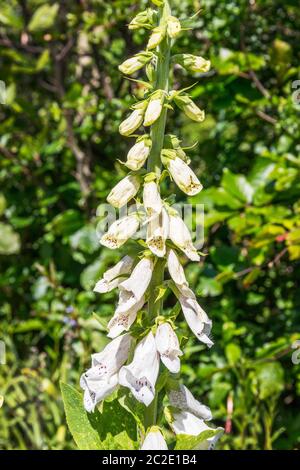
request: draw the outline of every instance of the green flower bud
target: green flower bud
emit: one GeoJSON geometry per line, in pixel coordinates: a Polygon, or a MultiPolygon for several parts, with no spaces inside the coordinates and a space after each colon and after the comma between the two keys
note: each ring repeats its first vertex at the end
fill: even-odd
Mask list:
{"type": "Polygon", "coordinates": [[[167,20],[167,32],[170,38],[176,38],[181,31],[181,24],[179,20],[175,17],[173,16],[169,16],[167,20]]]}
{"type": "Polygon", "coordinates": [[[151,9],[152,8],[149,8],[144,11],[137,14],[129,24],[128,27],[131,30],[133,30],[141,28],[151,29],[154,27],[156,16],[157,15],[156,11],[151,9]]]}
{"type": "Polygon", "coordinates": [[[152,32],[147,45],[147,49],[153,49],[157,47],[165,37],[165,29],[160,27],[155,27],[152,32]]]}
{"type": "Polygon", "coordinates": [[[152,4],[153,3],[158,6],[160,7],[163,6],[164,2],[164,0],[152,0],[152,4]]]}
{"type": "Polygon", "coordinates": [[[130,58],[125,61],[119,66],[119,70],[123,73],[129,75],[140,69],[148,63],[150,62],[153,56],[153,54],[154,53],[150,52],[143,51],[139,53],[130,58]]]}
{"type": "Polygon", "coordinates": [[[178,95],[174,94],[174,100],[177,106],[191,119],[197,122],[202,122],[205,118],[205,112],[198,107],[191,99],[188,95],[178,95]]]}
{"type": "Polygon", "coordinates": [[[180,145],[181,141],[174,135],[166,135],[164,141],[164,148],[167,149],[172,149],[176,151],[176,155],[187,163],[190,163],[190,160],[180,145]]]}
{"type": "Polygon", "coordinates": [[[192,72],[196,72],[203,73],[207,72],[210,70],[211,62],[199,56],[195,56],[190,54],[178,54],[173,57],[173,61],[179,64],[187,70],[192,72]]]}

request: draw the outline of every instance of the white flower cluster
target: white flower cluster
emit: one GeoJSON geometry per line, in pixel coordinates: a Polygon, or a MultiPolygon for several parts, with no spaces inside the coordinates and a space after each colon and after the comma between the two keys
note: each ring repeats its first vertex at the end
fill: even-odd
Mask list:
{"type": "MultiPolygon", "coordinates": [[[[195,294],[190,288],[180,261],[180,253],[193,261],[199,261],[200,257],[187,227],[178,212],[162,199],[160,191],[161,172],[151,170],[147,172],[144,166],[153,156],[160,161],[169,177],[186,195],[193,196],[201,191],[202,185],[189,165],[189,161],[176,136],[165,134],[165,113],[175,103],[188,117],[197,122],[203,121],[204,113],[184,91],[169,91],[158,86],[160,73],[159,60],[160,48],[164,44],[170,48],[171,43],[182,30],[180,21],[170,14],[167,0],[155,0],[160,12],[149,9],[137,15],[129,24],[130,29],[146,28],[151,31],[146,50],[123,62],[119,67],[122,73],[130,75],[145,66],[150,83],[143,99],[132,106],[132,113],[120,124],[119,131],[123,136],[135,136],[135,143],[128,153],[125,165],[131,172],[111,190],[107,199],[110,204],[119,209],[141,194],[146,232],[146,245],[144,251],[137,260],[126,255],[95,284],[94,292],[107,293],[117,288],[119,296],[115,312],[108,324],[108,337],[113,340],[99,353],[92,355],[92,367],[81,376],[80,384],[84,392],[84,406],[88,412],[94,412],[96,405],[120,386],[127,387],[135,398],[148,407],[156,397],[156,384],[161,367],[165,367],[177,382],[178,388],[169,392],[169,402],[174,410],[171,427],[176,434],[197,435],[210,428],[203,421],[211,419],[210,410],[198,402],[184,386],[179,386],[180,357],[182,353],[173,322],[162,316],[162,312],[155,318],[149,317],[144,332],[134,328],[138,315],[157,294],[154,290],[162,286],[152,285],[155,270],[159,260],[163,260],[168,269],[170,279],[168,285],[176,295],[183,314],[191,330],[200,341],[209,347],[213,344],[210,337],[212,323],[197,301],[195,294]],[[162,134],[162,146],[157,148],[154,127],[162,134]],[[140,135],[134,134],[142,125],[145,129],[140,135]]],[[[115,221],[100,240],[102,245],[111,249],[118,249],[138,231],[141,218],[140,213],[134,212],[115,221]]],[[[174,56],[174,61],[188,70],[195,72],[208,72],[211,63],[200,57],[184,54],[174,56]]],[[[161,430],[154,424],[148,429],[141,449],[167,449],[161,430]]],[[[206,448],[212,446],[215,441],[207,439],[206,448]]]]}

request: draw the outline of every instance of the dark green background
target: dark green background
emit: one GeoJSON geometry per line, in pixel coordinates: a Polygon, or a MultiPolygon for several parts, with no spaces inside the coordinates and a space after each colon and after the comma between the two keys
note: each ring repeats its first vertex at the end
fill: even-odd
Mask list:
{"type": "MultiPolygon", "coordinates": [[[[118,126],[133,100],[132,95],[141,96],[142,90],[121,76],[117,67],[124,59],[143,48],[148,32],[128,32],[126,24],[148,2],[85,0],[65,0],[56,4],[39,0],[2,0],[0,8],[0,79],[6,83],[8,101],[0,106],[0,264],[1,339],[6,341],[7,365],[0,365],[0,395],[5,397],[0,413],[0,449],[66,449],[74,446],[66,426],[58,384],[60,379],[77,385],[80,373],[89,363],[90,353],[101,349],[107,340],[92,312],[106,320],[114,308],[115,294],[98,297],[91,291],[95,281],[120,255],[100,248],[95,233],[97,206],[104,201],[109,189],[125,174],[117,159],[124,160],[132,141],[118,135],[118,126]]],[[[300,335],[299,307],[300,211],[300,124],[300,99],[292,82],[300,79],[300,17],[298,1],[247,0],[172,0],[173,12],[181,17],[202,9],[195,31],[183,32],[174,50],[202,55],[212,61],[212,70],[204,78],[187,76],[182,70],[176,70],[173,79],[177,87],[196,83],[191,92],[197,103],[206,110],[207,118],[201,125],[189,122],[179,113],[169,113],[168,130],[181,138],[186,146],[199,142],[190,152],[193,167],[206,189],[192,201],[206,204],[205,256],[199,265],[191,263],[187,268],[188,278],[214,323],[213,330],[214,348],[209,351],[194,340],[182,321],[182,330],[188,338],[182,367],[183,382],[213,410],[216,424],[225,426],[228,400],[233,399],[234,409],[231,432],[222,439],[220,447],[227,449],[300,449],[300,367],[292,363],[292,344],[300,335]]]]}

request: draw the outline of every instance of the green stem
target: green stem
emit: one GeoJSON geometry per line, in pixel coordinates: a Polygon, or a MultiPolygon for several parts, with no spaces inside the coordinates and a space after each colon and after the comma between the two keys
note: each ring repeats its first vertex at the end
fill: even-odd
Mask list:
{"type": "MultiPolygon", "coordinates": [[[[161,172],[161,161],[160,156],[163,145],[165,132],[167,112],[167,108],[164,108],[158,120],[153,125],[151,128],[151,134],[152,146],[148,161],[148,166],[147,168],[149,172],[154,172],[159,176],[161,172]]],[[[170,39],[166,36],[159,46],[157,69],[156,90],[163,90],[167,92],[169,91],[169,77],[170,55],[170,39]]],[[[160,22],[162,26],[166,24],[167,18],[170,14],[170,8],[168,0],[166,0],[160,13],[161,17],[160,22]]]]}
{"type": "MultiPolygon", "coordinates": [[[[147,171],[156,173],[158,178],[161,173],[161,160],[160,155],[163,148],[166,124],[167,112],[167,108],[164,107],[159,118],[151,128],[151,134],[152,146],[148,161],[147,171]]],[[[159,47],[157,69],[156,90],[160,90],[169,91],[169,77],[170,55],[170,41],[166,34],[159,47]]],[[[162,312],[163,304],[162,298],[156,302],[157,294],[157,287],[163,283],[164,277],[164,271],[165,259],[157,259],[153,273],[152,280],[150,286],[150,295],[148,305],[148,313],[150,318],[153,319],[162,312]]],[[[156,391],[155,397],[150,405],[146,409],[144,415],[144,425],[146,429],[156,424],[157,418],[157,409],[158,395],[156,391]]],[[[165,28],[167,19],[170,14],[169,0],[165,0],[164,5],[160,10],[160,25],[165,28]]]]}

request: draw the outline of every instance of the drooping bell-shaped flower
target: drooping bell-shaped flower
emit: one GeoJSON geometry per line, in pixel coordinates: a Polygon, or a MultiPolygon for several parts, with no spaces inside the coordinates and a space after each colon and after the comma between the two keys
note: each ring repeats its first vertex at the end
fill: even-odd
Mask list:
{"type": "Polygon", "coordinates": [[[189,293],[190,291],[188,283],[185,276],[184,270],[174,250],[170,249],[167,256],[167,264],[169,273],[172,279],[175,283],[177,288],[179,289],[181,293],[189,293]]]}
{"type": "Polygon", "coordinates": [[[206,420],[212,420],[212,414],[210,408],[204,405],[194,398],[191,392],[184,385],[180,385],[178,389],[171,389],[168,395],[171,406],[172,406],[182,411],[186,411],[191,413],[201,419],[206,420]]]}
{"type": "Polygon", "coordinates": [[[211,330],[212,325],[212,321],[208,317],[205,311],[201,307],[198,303],[193,292],[190,289],[190,295],[180,294],[178,298],[181,305],[182,310],[186,320],[190,328],[198,339],[209,347],[213,345],[212,341],[209,337],[211,330]]]}
{"type": "Polygon", "coordinates": [[[80,383],[81,387],[84,391],[83,402],[85,410],[90,413],[94,412],[96,405],[107,397],[117,389],[118,383],[118,374],[114,374],[114,375],[110,377],[106,380],[101,380],[94,382],[90,389],[89,383],[85,380],[87,379],[82,378],[80,383]]]}
{"type": "Polygon", "coordinates": [[[106,293],[111,291],[119,285],[124,279],[124,275],[128,274],[131,270],[134,260],[129,256],[125,256],[113,267],[108,270],[104,273],[102,278],[96,284],[94,288],[94,292],[101,293],[106,293]]]}
{"type": "Polygon", "coordinates": [[[108,248],[112,249],[116,249],[123,245],[127,240],[135,234],[139,227],[139,220],[137,214],[134,213],[117,220],[111,225],[106,233],[100,238],[100,243],[108,248]]]}
{"type": "Polygon", "coordinates": [[[107,198],[107,200],[113,207],[120,208],[129,202],[137,193],[140,187],[140,177],[137,175],[133,175],[129,174],[118,183],[111,191],[107,198]]]}
{"type": "Polygon", "coordinates": [[[142,445],[141,450],[168,450],[168,448],[165,440],[158,426],[151,426],[150,430],[148,431],[144,441],[142,445]]]}
{"type": "Polygon", "coordinates": [[[151,280],[154,266],[153,260],[149,257],[143,257],[138,263],[133,270],[129,278],[122,282],[119,286],[120,293],[119,300],[119,304],[117,308],[116,313],[124,313],[126,312],[139,302],[144,295],[148,287],[151,280]]]}
{"type": "Polygon", "coordinates": [[[121,368],[119,372],[119,383],[124,386],[129,388],[132,393],[137,400],[143,403],[148,407],[155,397],[155,386],[159,370],[159,355],[157,351],[155,339],[151,331],[136,347],[133,360],[130,364],[121,368]]]}
{"type": "Polygon", "coordinates": [[[147,245],[154,255],[161,257],[165,256],[166,252],[166,241],[168,237],[169,229],[169,218],[167,213],[165,209],[161,209],[163,210],[157,216],[156,214],[151,218],[149,219],[147,227],[147,236],[146,241],[147,245]]]}
{"type": "Polygon", "coordinates": [[[156,333],[155,338],[157,350],[159,352],[161,360],[166,367],[173,373],[178,373],[180,369],[180,361],[179,357],[183,354],[180,348],[179,342],[176,334],[170,324],[166,322],[159,325],[156,333]]]}
{"type": "Polygon", "coordinates": [[[158,215],[161,213],[163,205],[160,195],[159,189],[157,183],[153,180],[147,181],[147,177],[144,182],[143,193],[143,204],[147,214],[150,218],[154,215],[158,215]]]}
{"type": "Polygon", "coordinates": [[[141,126],[142,122],[143,124],[144,115],[147,105],[147,100],[143,100],[145,101],[139,102],[132,107],[133,111],[129,116],[129,117],[122,122],[119,127],[119,131],[121,135],[128,136],[130,135],[141,126]]]}
{"type": "Polygon", "coordinates": [[[206,423],[201,419],[189,412],[182,412],[180,413],[174,413],[174,419],[171,424],[171,426],[175,434],[183,434],[195,436],[198,436],[205,431],[218,431],[214,436],[204,440],[196,446],[194,450],[213,450],[217,442],[223,433],[223,429],[221,428],[214,429],[206,425],[206,423]]]}
{"type": "Polygon", "coordinates": [[[210,69],[211,63],[210,61],[205,59],[200,56],[196,56],[189,54],[178,54],[174,56],[173,57],[173,61],[179,64],[187,70],[193,72],[204,73],[209,71],[210,69]]]}
{"type": "Polygon", "coordinates": [[[177,37],[181,31],[181,24],[178,18],[177,18],[173,16],[169,16],[167,20],[167,32],[169,37],[172,38],[172,39],[177,37]]]}
{"type": "Polygon", "coordinates": [[[92,360],[92,367],[83,374],[83,375],[88,381],[97,380],[101,378],[106,378],[110,376],[115,374],[126,361],[127,361],[129,352],[131,346],[132,338],[128,333],[119,337],[108,343],[106,347],[99,353],[92,354],[91,358],[92,360]]]}
{"type": "Polygon", "coordinates": [[[133,305],[128,309],[125,312],[122,304],[117,307],[115,313],[111,319],[108,324],[108,331],[109,329],[108,337],[113,338],[117,337],[119,335],[124,331],[128,331],[131,326],[134,322],[136,320],[137,314],[142,308],[145,302],[144,296],[133,305]]]}
{"type": "Polygon", "coordinates": [[[163,90],[156,90],[158,91],[154,92],[150,98],[146,111],[145,110],[144,123],[143,121],[144,126],[150,126],[158,119],[161,114],[163,107],[164,103],[165,93],[163,90]]]}
{"type": "Polygon", "coordinates": [[[110,394],[116,387],[118,383],[118,378],[117,374],[121,366],[127,361],[130,348],[131,347],[132,337],[128,334],[119,337],[112,341],[100,352],[92,355],[92,366],[80,377],[80,386],[85,391],[84,396],[84,404],[87,411],[94,411],[96,404],[110,394]]]}
{"type": "Polygon", "coordinates": [[[198,194],[201,191],[203,187],[199,180],[195,174],[189,166],[180,158],[176,154],[176,150],[170,150],[166,149],[161,152],[162,160],[175,182],[182,191],[188,195],[191,196],[198,194]]]}
{"type": "Polygon", "coordinates": [[[187,227],[184,222],[181,218],[179,214],[174,211],[169,211],[169,236],[173,243],[184,252],[187,257],[193,261],[200,261],[200,257],[197,251],[192,242],[191,235],[187,227]]]}
{"type": "Polygon", "coordinates": [[[119,66],[119,70],[123,73],[127,75],[130,75],[140,69],[144,66],[149,62],[150,62],[153,57],[153,53],[148,51],[143,51],[126,60],[120,65],[119,66]]]}
{"type": "Polygon", "coordinates": [[[176,94],[174,96],[174,100],[176,104],[186,115],[188,117],[193,120],[197,122],[202,122],[205,118],[205,112],[198,107],[192,100],[188,95],[176,94]]]}
{"type": "Polygon", "coordinates": [[[127,160],[125,164],[130,170],[136,171],[140,169],[145,163],[150,153],[152,142],[148,135],[144,135],[146,136],[139,137],[136,142],[134,146],[130,149],[127,155],[127,160]]]}

